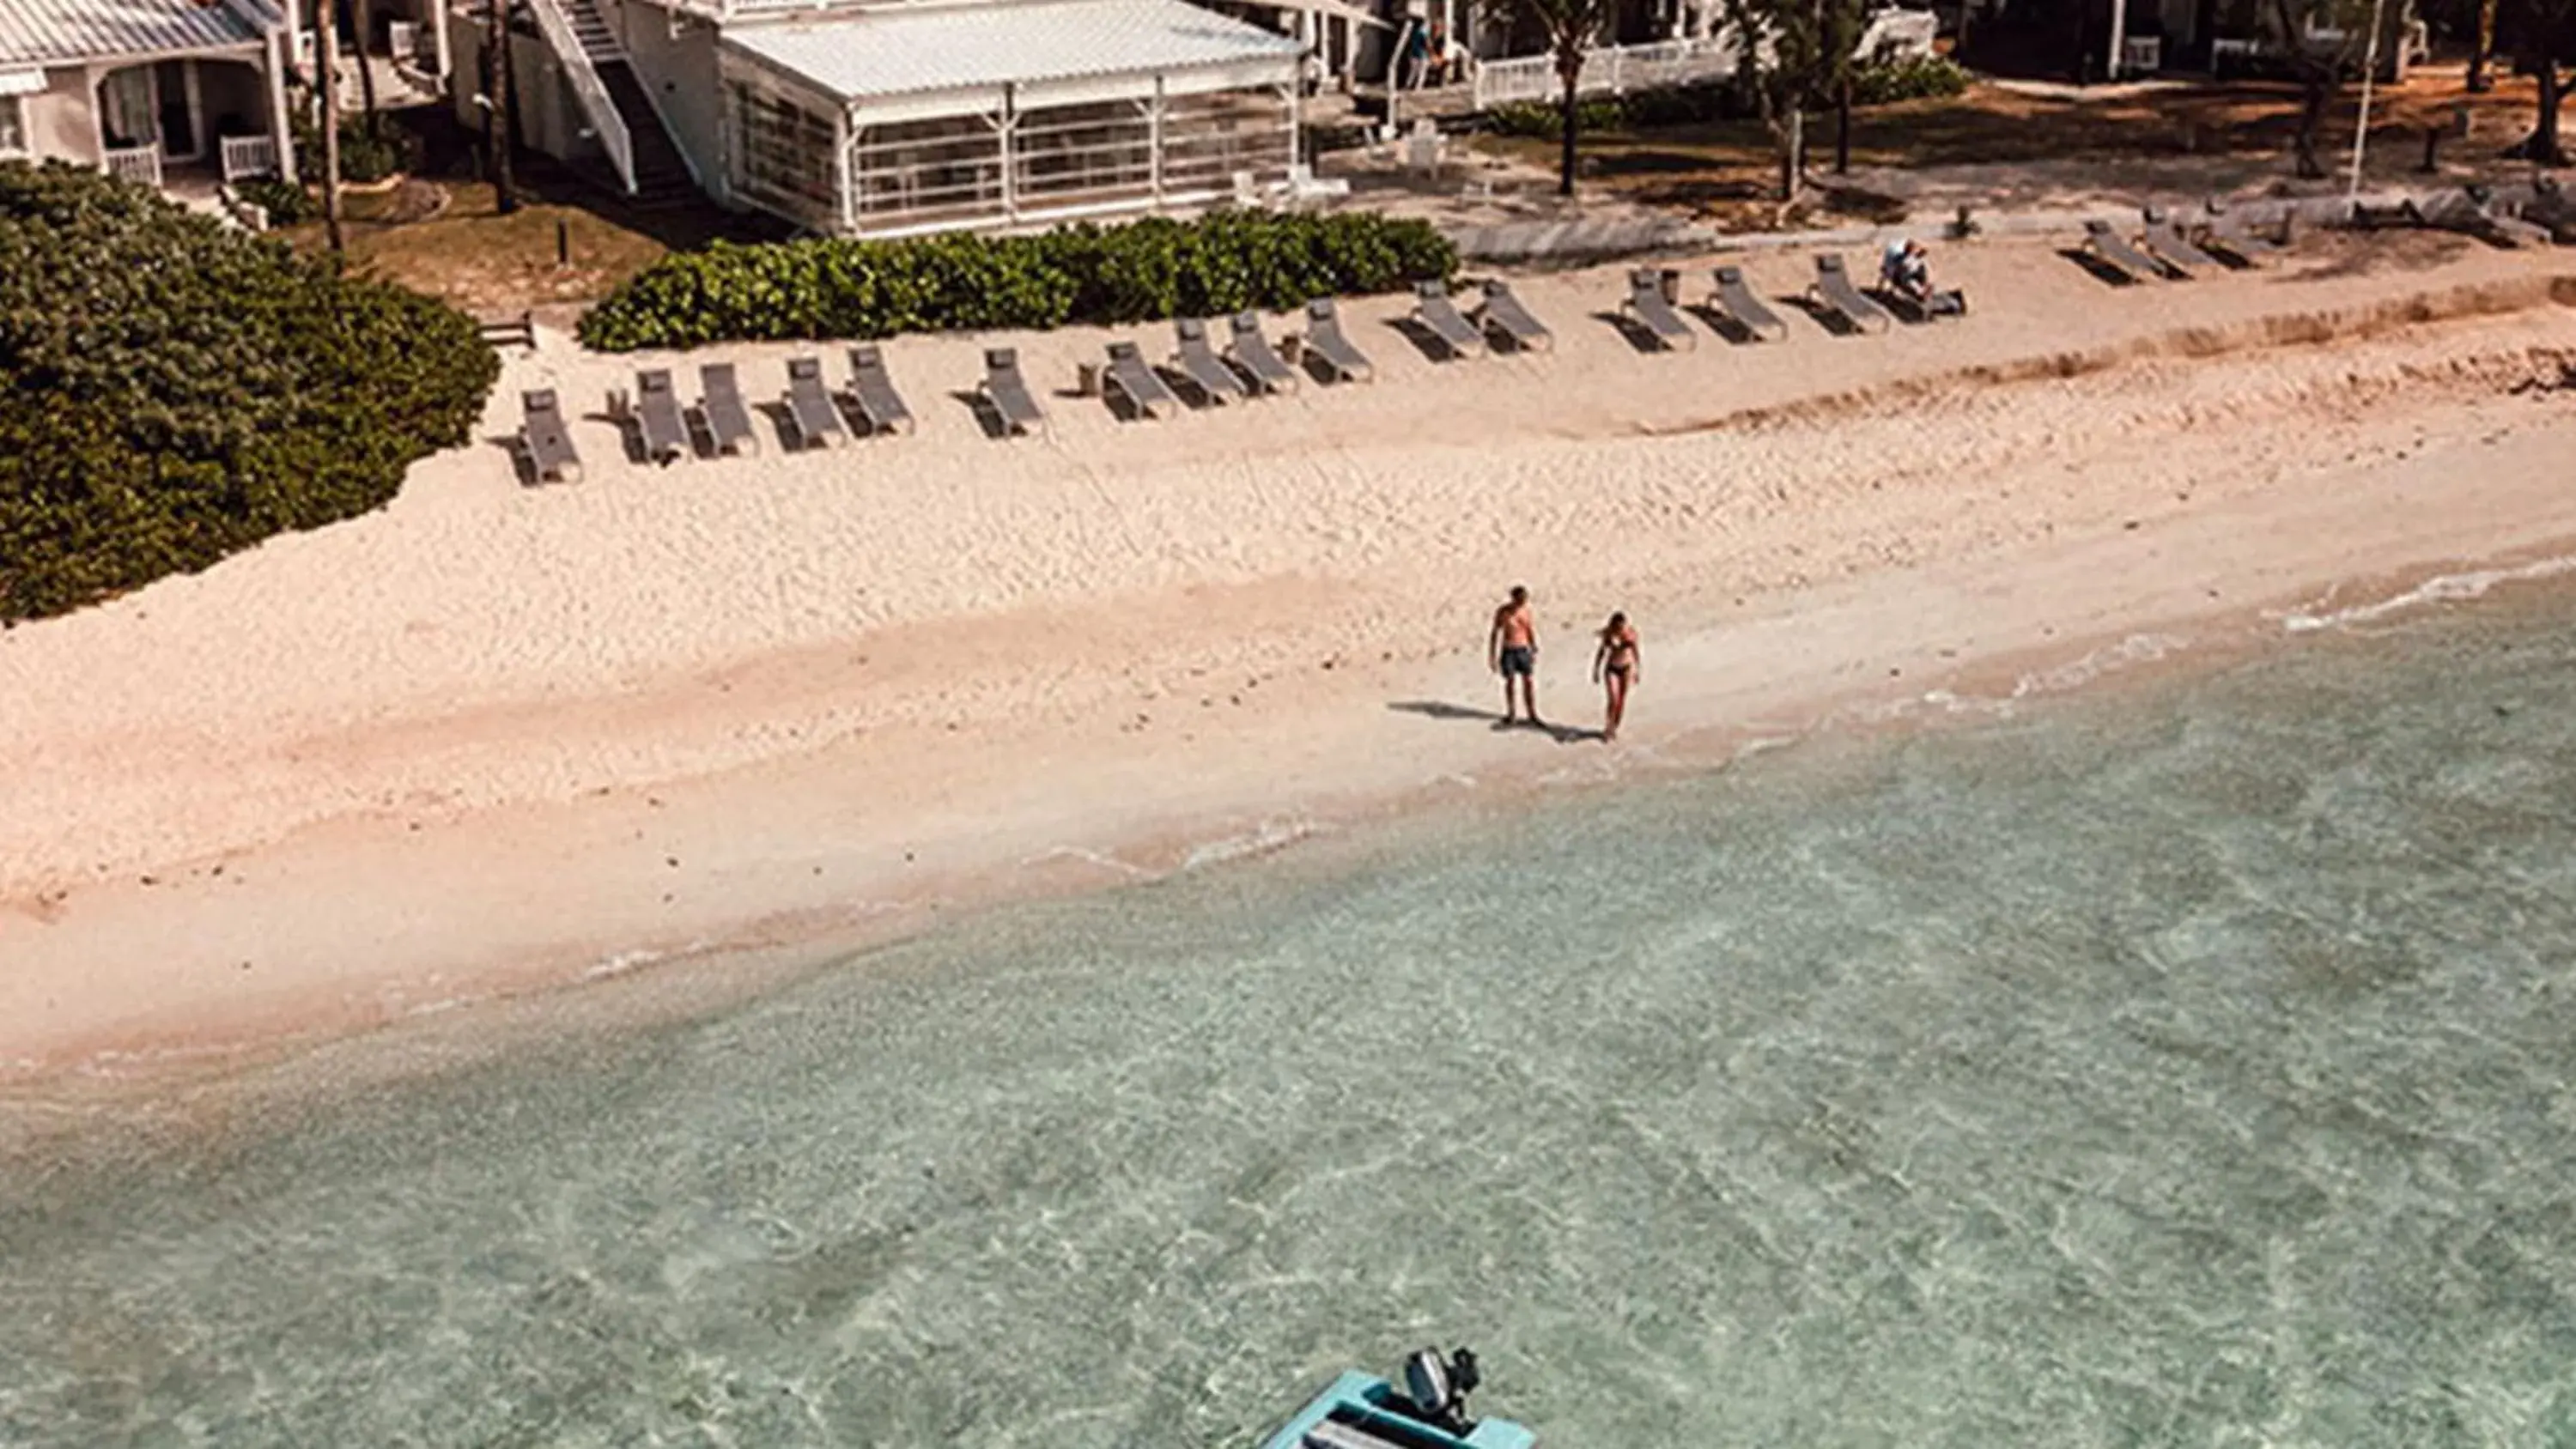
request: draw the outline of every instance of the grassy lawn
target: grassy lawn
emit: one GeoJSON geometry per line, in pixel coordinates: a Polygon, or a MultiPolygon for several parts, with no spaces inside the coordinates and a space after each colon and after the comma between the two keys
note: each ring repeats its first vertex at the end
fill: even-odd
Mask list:
{"type": "MultiPolygon", "coordinates": [[[[1852,120],[1853,165],[1905,169],[2129,157],[2167,158],[2245,153],[2288,154],[2295,133],[2300,93],[2289,83],[2246,81],[2162,89],[2112,98],[2038,96],[1981,83],[1960,97],[1901,103],[1857,112],[1852,120]]],[[[1634,201],[1692,210],[1723,225],[1769,225],[1779,165],[1770,132],[1756,120],[1586,133],[1582,161],[1587,178],[1634,201]]],[[[2527,129],[2534,109],[2533,82],[2511,77],[2483,96],[2466,95],[2457,68],[2418,71],[2405,85],[2374,93],[2372,147],[2414,156],[2426,124],[2449,120],[2454,106],[2466,103],[2477,116],[2477,140],[2446,144],[2447,158],[2494,153],[2527,129]]],[[[1555,141],[1488,135],[1478,146],[1552,172],[1558,155],[1555,141]]],[[[2338,155],[2351,145],[2357,88],[2347,87],[2332,106],[2322,131],[2321,148],[2338,155]]],[[[1811,174],[1830,167],[1834,119],[1828,114],[1808,118],[1811,174]]],[[[1818,200],[1826,211],[1875,216],[1887,199],[1829,192],[1818,200]]]]}
{"type": "MultiPolygon", "coordinates": [[[[344,233],[351,262],[372,273],[444,299],[475,316],[507,316],[532,307],[593,301],[670,250],[697,247],[740,226],[712,209],[633,215],[571,187],[522,188],[523,203],[509,216],[499,213],[494,187],[482,182],[415,179],[384,195],[350,194],[344,200],[344,233]],[[568,261],[558,262],[559,227],[568,261]]],[[[297,248],[318,251],[325,245],[323,227],[316,221],[282,231],[297,248]]]]}

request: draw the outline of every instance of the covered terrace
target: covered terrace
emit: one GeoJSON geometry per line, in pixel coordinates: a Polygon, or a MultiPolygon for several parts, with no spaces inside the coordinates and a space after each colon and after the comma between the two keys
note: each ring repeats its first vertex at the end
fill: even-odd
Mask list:
{"type": "Polygon", "coordinates": [[[1196,208],[1282,182],[1297,159],[1299,43],[1178,0],[1024,0],[1011,4],[809,17],[727,25],[718,56],[724,90],[727,190],[735,201],[767,209],[820,232],[874,237],[1025,225],[1085,217],[1196,208]]]}

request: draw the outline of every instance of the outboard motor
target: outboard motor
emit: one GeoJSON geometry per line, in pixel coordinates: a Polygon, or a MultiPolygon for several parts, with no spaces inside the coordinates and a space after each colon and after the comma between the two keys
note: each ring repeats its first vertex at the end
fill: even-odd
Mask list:
{"type": "Polygon", "coordinates": [[[1409,1356],[1403,1369],[1413,1416],[1462,1438],[1472,1431],[1473,1423],[1465,1414],[1465,1395],[1481,1381],[1473,1352],[1460,1347],[1452,1359],[1444,1359],[1437,1349],[1427,1347],[1409,1356]]]}

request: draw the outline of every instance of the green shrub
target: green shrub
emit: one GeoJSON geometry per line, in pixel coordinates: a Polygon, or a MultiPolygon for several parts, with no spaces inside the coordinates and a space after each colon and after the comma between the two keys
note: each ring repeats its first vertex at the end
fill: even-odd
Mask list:
{"type": "Polygon", "coordinates": [[[242,234],[83,167],[0,163],[0,619],[58,613],[175,572],[199,570],[278,531],[311,528],[373,509],[392,498],[414,459],[467,441],[499,367],[469,319],[436,301],[297,257],[279,242],[242,234]]]}
{"type": "Polygon", "coordinates": [[[319,215],[319,201],[300,184],[273,177],[256,177],[237,183],[234,189],[243,200],[261,208],[272,226],[287,226],[310,220],[319,215]]]}
{"type": "Polygon", "coordinates": [[[1962,94],[1970,87],[1970,73],[1947,57],[1934,55],[1896,58],[1864,65],[1855,76],[1854,105],[1873,106],[1921,99],[1954,97],[1962,94]]]}
{"type": "Polygon", "coordinates": [[[1359,213],[1315,215],[1222,211],[1191,223],[1155,218],[1109,228],[1081,225],[1038,235],[999,237],[954,234],[893,242],[829,239],[745,246],[722,244],[665,258],[632,278],[583,316],[578,333],[585,345],[608,351],[691,347],[729,341],[878,337],[917,331],[1043,329],[1074,323],[1120,323],[1298,305],[1313,296],[1389,291],[1418,279],[1450,277],[1458,266],[1455,249],[1426,222],[1359,213]]]}
{"type": "MultiPolygon", "coordinates": [[[[370,133],[364,115],[344,115],[340,125],[339,173],[343,181],[366,185],[415,168],[418,139],[390,118],[378,116],[376,132],[370,133]]],[[[294,151],[300,163],[310,169],[317,183],[322,172],[322,138],[316,117],[299,112],[292,123],[294,151]]]]}

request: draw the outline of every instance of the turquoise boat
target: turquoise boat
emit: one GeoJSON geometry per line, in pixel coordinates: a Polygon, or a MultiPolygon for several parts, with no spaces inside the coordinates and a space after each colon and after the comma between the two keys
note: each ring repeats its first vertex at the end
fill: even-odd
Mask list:
{"type": "Polygon", "coordinates": [[[1356,1370],[1346,1370],[1265,1443],[1264,1449],[1533,1449],[1535,1434],[1517,1423],[1499,1419],[1473,1420],[1465,1412],[1465,1395],[1479,1383],[1473,1352],[1462,1348],[1446,1360],[1434,1349],[1423,1349],[1406,1360],[1404,1389],[1385,1379],[1356,1370]]]}

